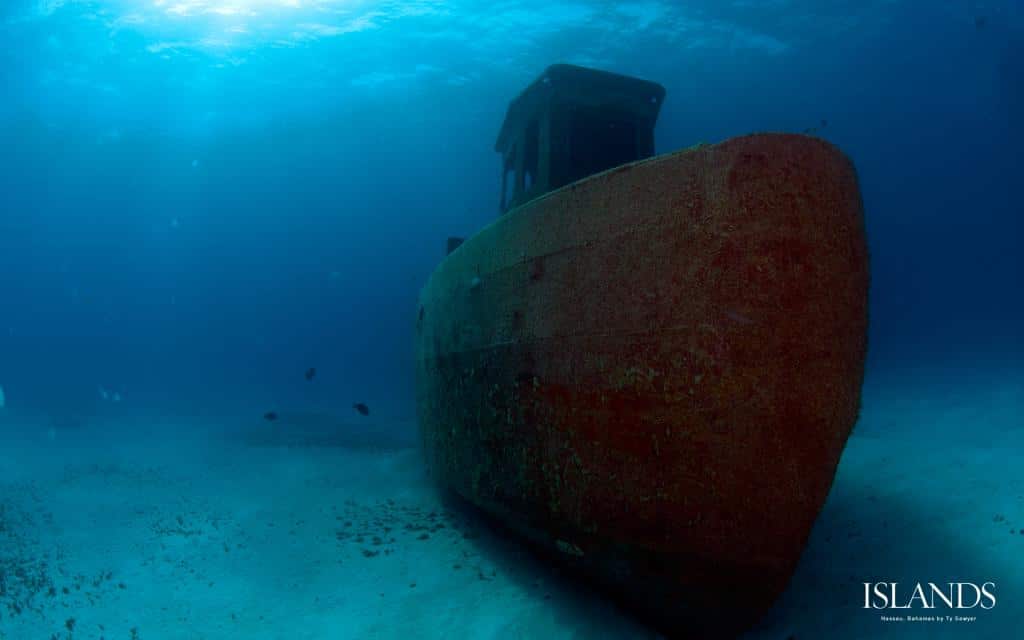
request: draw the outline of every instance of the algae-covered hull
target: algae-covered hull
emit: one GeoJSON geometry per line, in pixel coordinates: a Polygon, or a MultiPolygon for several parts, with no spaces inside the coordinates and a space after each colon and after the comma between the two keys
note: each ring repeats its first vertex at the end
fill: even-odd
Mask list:
{"type": "Polygon", "coordinates": [[[417,398],[423,445],[434,478],[597,581],[672,635],[729,635],[747,626],[768,609],[788,582],[831,485],[839,457],[857,416],[866,347],[868,267],[860,196],[853,166],[837,149],[815,137],[765,133],[669,154],[601,173],[521,206],[469,239],[443,261],[422,290],[417,320],[417,398]]]}

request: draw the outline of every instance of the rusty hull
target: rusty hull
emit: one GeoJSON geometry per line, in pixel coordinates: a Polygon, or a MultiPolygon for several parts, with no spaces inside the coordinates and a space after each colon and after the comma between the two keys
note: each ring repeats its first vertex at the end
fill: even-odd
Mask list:
{"type": "Polygon", "coordinates": [[[804,135],[758,134],[677,152],[606,171],[525,204],[470,238],[441,263],[422,291],[417,321],[417,402],[424,451],[431,472],[437,480],[607,588],[672,636],[730,636],[749,626],[769,608],[789,580],[830,487],[844,445],[857,417],[866,349],[868,264],[861,200],[854,167],[833,145],[804,135]]]}

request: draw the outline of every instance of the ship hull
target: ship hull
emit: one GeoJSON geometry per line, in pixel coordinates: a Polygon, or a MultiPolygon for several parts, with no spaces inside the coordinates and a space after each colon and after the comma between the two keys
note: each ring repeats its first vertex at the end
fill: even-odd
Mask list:
{"type": "Polygon", "coordinates": [[[436,480],[604,587],[670,636],[732,636],[758,619],[786,587],[829,490],[843,447],[857,418],[866,348],[868,265],[861,200],[854,167],[834,146],[804,135],[760,134],[668,154],[595,175],[519,207],[469,239],[440,263],[421,293],[416,326],[417,403],[424,455],[436,480]]]}

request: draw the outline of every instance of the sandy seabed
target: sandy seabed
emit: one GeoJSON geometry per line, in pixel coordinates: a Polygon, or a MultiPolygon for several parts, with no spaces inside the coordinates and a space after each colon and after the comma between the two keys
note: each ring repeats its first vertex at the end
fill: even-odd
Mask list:
{"type": "MultiPolygon", "coordinates": [[[[659,636],[435,492],[425,476],[417,450],[395,444],[346,446],[314,438],[276,438],[266,425],[221,420],[112,415],[70,425],[8,411],[0,416],[0,640],[137,640],[400,638],[655,638],[659,636]]],[[[789,589],[762,623],[748,634],[750,639],[885,638],[1019,638],[1024,605],[1024,378],[1003,376],[950,390],[906,372],[867,379],[863,415],[842,459],[833,490],[789,589]],[[908,584],[953,581],[996,583],[997,604],[992,610],[914,611],[941,619],[924,622],[882,620],[911,612],[864,610],[864,581],[908,584]],[[945,613],[975,620],[944,621],[945,613]]]]}

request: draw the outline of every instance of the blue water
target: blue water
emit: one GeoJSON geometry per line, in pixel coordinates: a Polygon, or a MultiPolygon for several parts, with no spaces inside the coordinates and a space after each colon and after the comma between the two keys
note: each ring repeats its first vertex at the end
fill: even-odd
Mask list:
{"type": "MultiPolygon", "coordinates": [[[[1020,203],[1021,147],[1024,142],[1024,7],[1014,0],[972,1],[534,2],[326,0],[8,0],[0,5],[0,376],[6,424],[38,424],[57,444],[66,425],[98,420],[146,422],[148,416],[260,416],[317,411],[358,421],[350,405],[365,401],[379,430],[411,439],[415,416],[412,356],[415,298],[443,254],[447,236],[469,236],[496,217],[501,166],[493,145],[508,102],[549,64],[568,61],[659,81],[668,91],[655,136],[659,153],[754,131],[810,131],[836,144],[854,160],[862,184],[871,256],[869,355],[862,436],[988,448],[981,468],[1012,468],[1013,447],[995,448],[1021,429],[1020,363],[1024,361],[1024,217],[1020,203]],[[927,408],[905,419],[900,402],[927,408]]],[[[1005,563],[980,565],[967,579],[1023,580],[1024,537],[1005,563]]],[[[999,512],[978,508],[977,527],[989,527],[998,514],[1024,527],[1019,471],[999,512]]],[[[1024,613],[1024,598],[1000,602],[1001,622],[1024,613]]],[[[782,633],[804,615],[796,606],[774,614],[782,633]]],[[[874,637],[900,637],[908,627],[884,627],[874,637]]],[[[36,638],[63,631],[40,621],[36,638]]],[[[937,576],[949,568],[937,555],[932,561],[937,576]]],[[[971,626],[944,632],[971,638],[971,626]]],[[[451,637],[475,634],[454,624],[451,637]]]]}

